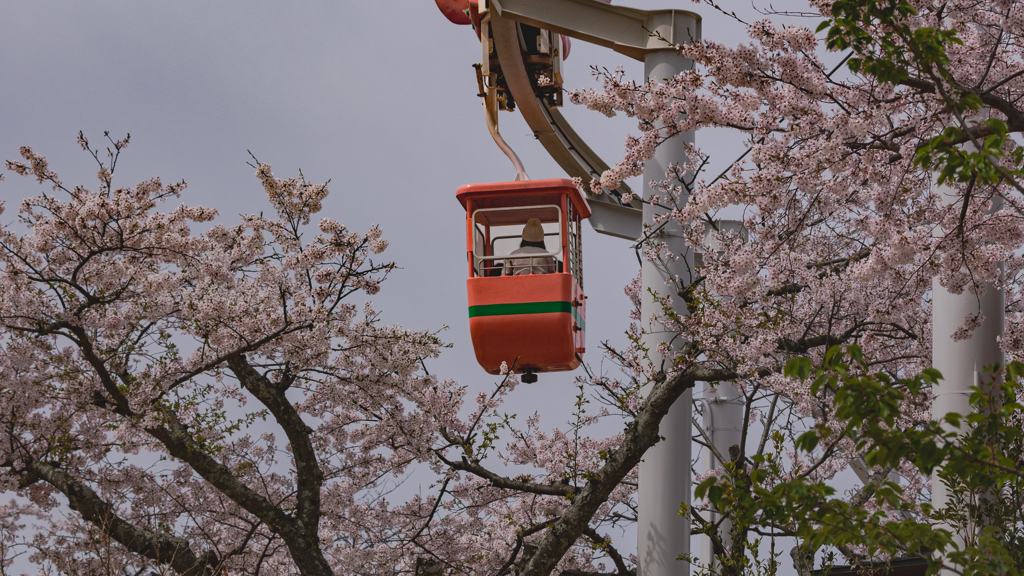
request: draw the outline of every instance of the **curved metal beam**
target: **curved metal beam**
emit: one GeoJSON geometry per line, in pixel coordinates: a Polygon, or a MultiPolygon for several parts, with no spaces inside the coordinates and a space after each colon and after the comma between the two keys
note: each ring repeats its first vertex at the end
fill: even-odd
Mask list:
{"type": "MultiPolygon", "coordinates": [[[[581,178],[587,184],[609,168],[572,128],[562,115],[556,109],[548,107],[534,92],[534,87],[523,62],[515,21],[500,16],[496,10],[489,10],[489,18],[495,49],[508,88],[524,118],[548,153],[569,176],[581,178]]],[[[614,190],[597,196],[586,189],[587,198],[593,212],[590,221],[596,232],[633,240],[641,236],[641,202],[636,198],[629,204],[623,204],[619,199],[626,194],[634,195],[629,187],[624,183],[614,190]]]]}

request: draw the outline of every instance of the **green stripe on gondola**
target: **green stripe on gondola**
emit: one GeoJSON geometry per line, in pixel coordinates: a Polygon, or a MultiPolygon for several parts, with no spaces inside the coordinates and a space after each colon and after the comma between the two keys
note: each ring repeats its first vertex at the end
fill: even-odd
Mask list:
{"type": "Polygon", "coordinates": [[[469,306],[469,317],[512,315],[552,313],[571,313],[581,329],[585,330],[585,324],[578,311],[569,301],[554,301],[550,302],[541,302],[519,303],[500,304],[469,306]]]}

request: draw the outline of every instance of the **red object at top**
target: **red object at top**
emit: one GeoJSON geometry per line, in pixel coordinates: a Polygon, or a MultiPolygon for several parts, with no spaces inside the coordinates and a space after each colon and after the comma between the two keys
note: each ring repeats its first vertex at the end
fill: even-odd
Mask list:
{"type": "Polygon", "coordinates": [[[459,25],[468,25],[472,23],[466,11],[469,10],[469,0],[435,0],[438,7],[448,20],[453,23],[459,25]]]}
{"type": "Polygon", "coordinates": [[[470,330],[477,360],[487,372],[499,375],[502,363],[517,373],[528,374],[536,381],[534,373],[572,370],[578,367],[585,349],[585,299],[583,283],[581,220],[592,214],[586,200],[570,179],[551,179],[464,185],[458,189],[456,196],[466,211],[468,272],[467,289],[470,330]],[[544,248],[532,252],[519,250],[526,225],[534,217],[541,222],[544,248]]]}

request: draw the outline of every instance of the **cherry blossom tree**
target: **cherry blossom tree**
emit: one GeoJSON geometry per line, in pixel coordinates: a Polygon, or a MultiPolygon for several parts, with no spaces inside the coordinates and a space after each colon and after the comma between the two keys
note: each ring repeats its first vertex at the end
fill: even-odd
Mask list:
{"type": "Polygon", "coordinates": [[[115,166],[129,139],[111,140],[105,157],[80,134],[79,143],[99,164],[98,187],[65,186],[43,157],[25,146],[7,168],[53,189],[20,204],[17,222],[0,231],[0,475],[5,493],[18,495],[5,505],[0,532],[4,565],[24,551],[45,571],[72,574],[276,574],[393,573],[410,560],[396,535],[417,529],[416,500],[395,511],[386,494],[417,456],[429,453],[431,438],[421,421],[454,391],[453,384],[423,373],[422,360],[436,356],[442,345],[435,335],[383,325],[373,307],[352,302],[360,293],[373,295],[394,264],[376,258],[387,246],[378,227],[360,234],[327,217],[309,227],[329,189],[300,178],[276,179],[267,163],[253,165],[276,215],[245,215],[236,225],[210,224],[216,215],[211,209],[181,205],[160,210],[186,187],[153,179],[128,188],[113,185],[115,166]]]}
{"type": "MultiPolygon", "coordinates": [[[[705,174],[709,159],[697,146],[660,183],[654,202],[667,211],[636,247],[645,258],[666,262],[675,258],[657,236],[662,223],[680,222],[701,258],[687,279],[651,291],[684,296],[687,310],[666,310],[656,318],[683,343],[656,366],[642,343],[639,279],[625,287],[636,306],[627,349],[605,348],[624,374],[581,377],[573,422],[563,429],[506,414],[502,402],[520,386],[513,373],[472,399],[465,388],[426,373],[422,363],[443,346],[435,334],[382,326],[375,311],[349,302],[357,292],[374,293],[392,265],[373,258],[386,247],[377,228],[360,235],[327,218],[309,230],[327,186],[274,177],[265,163],[253,166],[278,216],[246,215],[238,225],[212,224],[213,211],[184,206],[158,211],[184,187],[153,180],[128,189],[113,186],[114,164],[127,141],[113,141],[107,158],[80,141],[100,164],[98,190],[64,186],[43,158],[28,148],[8,167],[54,189],[21,205],[18,223],[3,230],[0,287],[3,415],[0,445],[5,490],[16,494],[0,527],[1,550],[30,549],[34,561],[62,573],[162,570],[181,574],[260,573],[632,574],[637,560],[613,545],[609,528],[636,520],[636,466],[659,437],[659,423],[683,392],[700,382],[732,384],[745,401],[744,441],[717,458],[728,465],[699,473],[706,499],[687,510],[697,530],[712,538],[722,573],[777,572],[777,550],[764,559],[755,539],[799,538],[793,559],[801,575],[810,571],[815,545],[806,516],[774,514],[765,497],[778,487],[822,487],[855,462],[867,462],[873,480],[830,503],[880,520],[911,517],[927,527],[930,480],[914,458],[876,459],[837,410],[837,391],[784,369],[795,356],[825,365],[829,348],[856,343],[864,368],[899,393],[889,429],[909,430],[929,427],[929,380],[913,379],[930,365],[932,278],[955,293],[979,294],[992,284],[1007,291],[1005,353],[1018,359],[1023,349],[1021,151],[1010,135],[1023,129],[1020,38],[1024,7],[1017,2],[814,1],[811,27],[745,21],[750,39],[737,47],[706,40],[678,47],[697,67],[674,78],[638,85],[618,73],[599,73],[603,88],[574,93],[572,100],[608,115],[624,113],[639,121],[622,160],[592,185],[610,187],[641,170],[658,145],[684,131],[723,126],[745,134],[747,148],[720,174],[705,174]],[[437,477],[432,491],[396,503],[387,491],[415,465],[437,477]],[[720,232],[714,223],[728,210],[742,210],[746,234],[720,232]],[[706,511],[729,502],[733,530],[723,536],[706,511]],[[880,481],[900,477],[899,498],[879,497],[880,481]],[[610,418],[622,431],[610,437],[592,430],[610,418]]],[[[877,552],[865,538],[832,543],[850,561],[869,559],[877,552]]],[[[922,553],[899,542],[888,553],[922,553]]],[[[982,321],[965,317],[962,336],[982,321]]],[[[796,506],[794,490],[775,503],[796,506]]]]}

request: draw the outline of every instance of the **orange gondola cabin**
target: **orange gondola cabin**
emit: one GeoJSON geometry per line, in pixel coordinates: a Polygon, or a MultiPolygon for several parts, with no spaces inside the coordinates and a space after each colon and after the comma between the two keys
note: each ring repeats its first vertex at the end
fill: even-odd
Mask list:
{"type": "Polygon", "coordinates": [[[457,198],[466,210],[467,244],[469,275],[467,286],[471,337],[478,362],[490,374],[499,374],[502,362],[522,376],[523,382],[536,382],[536,373],[572,370],[578,367],[585,349],[585,300],[582,269],[581,220],[590,216],[590,206],[570,179],[550,179],[465,185],[458,189],[457,198]],[[512,254],[519,248],[528,222],[536,217],[543,227],[543,249],[524,254],[512,254]]]}

